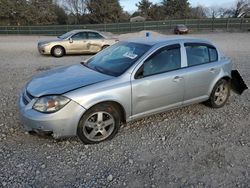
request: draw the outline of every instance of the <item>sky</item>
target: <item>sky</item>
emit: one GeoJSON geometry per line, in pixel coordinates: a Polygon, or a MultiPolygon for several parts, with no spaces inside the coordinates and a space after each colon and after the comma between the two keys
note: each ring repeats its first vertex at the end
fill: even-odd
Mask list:
{"type": "MultiPolygon", "coordinates": [[[[192,6],[202,5],[207,7],[216,6],[223,6],[227,8],[233,6],[235,0],[189,0],[189,2],[191,5],[192,6]]],[[[131,13],[137,10],[136,3],[140,0],[120,0],[121,5],[124,9],[124,10],[129,12],[131,13]]],[[[149,0],[154,3],[158,3],[162,1],[160,0],[149,0]]]]}

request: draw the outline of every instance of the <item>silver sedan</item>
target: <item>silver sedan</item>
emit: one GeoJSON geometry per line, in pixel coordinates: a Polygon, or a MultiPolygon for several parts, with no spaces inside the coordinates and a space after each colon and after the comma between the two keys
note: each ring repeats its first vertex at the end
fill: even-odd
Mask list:
{"type": "Polygon", "coordinates": [[[35,76],[25,87],[20,95],[19,102],[19,106],[21,117],[25,130],[51,134],[56,138],[72,136],[78,136],[84,143],[89,144],[98,143],[105,140],[113,138],[118,131],[121,124],[133,120],[164,111],[196,103],[204,102],[211,107],[216,108],[224,106],[227,101],[230,94],[230,88],[233,88],[236,92],[240,94],[247,88],[238,71],[232,69],[232,64],[230,59],[226,57],[211,43],[204,40],[197,39],[153,38],[152,37],[122,41],[102,51],[85,62],[74,65],[52,70],[35,76]]]}

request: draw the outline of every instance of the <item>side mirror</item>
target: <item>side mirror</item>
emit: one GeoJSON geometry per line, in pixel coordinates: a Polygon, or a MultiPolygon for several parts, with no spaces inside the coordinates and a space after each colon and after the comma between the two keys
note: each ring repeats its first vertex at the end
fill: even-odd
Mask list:
{"type": "Polygon", "coordinates": [[[73,39],[71,38],[69,38],[69,42],[72,43],[73,43],[73,39]]]}

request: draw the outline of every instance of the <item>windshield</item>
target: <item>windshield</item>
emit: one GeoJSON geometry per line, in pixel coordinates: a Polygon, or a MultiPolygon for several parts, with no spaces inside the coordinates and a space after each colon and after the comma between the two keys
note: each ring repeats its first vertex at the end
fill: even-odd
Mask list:
{"type": "Polygon", "coordinates": [[[185,29],[188,28],[184,25],[178,25],[177,27],[181,29],[185,29]]]}
{"type": "Polygon", "coordinates": [[[60,36],[57,37],[61,39],[66,39],[71,36],[74,32],[70,31],[71,32],[68,32],[60,36]]]}
{"type": "Polygon", "coordinates": [[[85,63],[84,65],[90,68],[99,72],[113,76],[119,76],[122,74],[132,65],[144,54],[152,47],[148,45],[147,45],[129,42],[119,42],[108,48],[103,51],[100,52],[85,63]]]}

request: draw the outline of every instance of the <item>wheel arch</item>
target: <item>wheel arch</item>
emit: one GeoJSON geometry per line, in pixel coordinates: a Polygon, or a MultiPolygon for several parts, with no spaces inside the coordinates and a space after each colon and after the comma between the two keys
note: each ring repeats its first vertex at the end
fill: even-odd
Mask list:
{"type": "Polygon", "coordinates": [[[207,96],[210,96],[213,90],[213,89],[218,82],[223,79],[229,82],[230,82],[231,78],[231,76],[229,75],[224,75],[222,76],[221,76],[214,80],[214,81],[211,85],[210,89],[209,90],[209,95],[207,96]]]}
{"type": "Polygon", "coordinates": [[[108,104],[113,106],[117,108],[118,108],[118,110],[120,115],[121,121],[122,123],[126,123],[126,113],[125,109],[119,102],[112,100],[106,100],[108,101],[103,101],[93,104],[88,108],[85,110],[87,111],[92,108],[96,106],[104,104],[108,104]]]}
{"type": "Polygon", "coordinates": [[[50,51],[50,54],[53,55],[53,52],[54,48],[59,47],[61,47],[63,49],[64,53],[64,56],[66,54],[66,50],[62,45],[58,44],[57,44],[53,46],[50,51]]]}
{"type": "Polygon", "coordinates": [[[225,76],[221,78],[217,81],[217,82],[222,79],[226,80],[226,81],[230,82],[231,78],[230,76],[225,76]]]}

